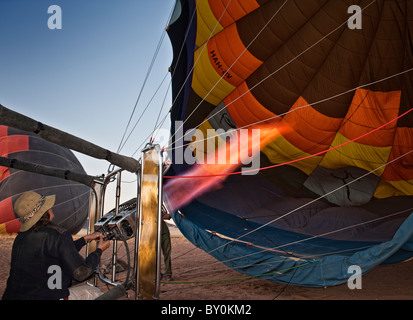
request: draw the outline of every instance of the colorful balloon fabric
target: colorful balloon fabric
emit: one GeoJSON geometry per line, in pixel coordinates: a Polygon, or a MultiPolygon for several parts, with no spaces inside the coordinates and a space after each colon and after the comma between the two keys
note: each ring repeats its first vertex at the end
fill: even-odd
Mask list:
{"type": "Polygon", "coordinates": [[[292,284],[312,286],[334,285],[348,281],[347,267],[356,263],[365,273],[380,263],[402,261],[412,256],[413,168],[413,2],[407,0],[373,1],[311,0],[307,1],[261,0],[182,0],[177,2],[168,30],[174,53],[172,66],[173,104],[171,111],[172,165],[167,174],[176,180],[192,166],[177,161],[179,147],[192,149],[199,160],[206,156],[196,144],[182,145],[178,132],[196,128],[201,132],[248,128],[262,124],[279,126],[285,129],[260,151],[260,171],[255,175],[233,175],[226,178],[221,187],[199,197],[179,210],[184,216],[174,213],[175,222],[188,239],[226,264],[243,273],[292,284]]]}
{"type": "MultiPolygon", "coordinates": [[[[88,216],[90,188],[81,184],[58,178],[0,166],[0,233],[17,233],[21,225],[13,211],[14,203],[20,195],[27,191],[33,191],[45,195],[56,195],[55,205],[52,209],[55,216],[53,221],[75,234],[83,227],[88,216]]],[[[2,157],[63,169],[85,174],[83,167],[73,153],[69,150],[42,139],[35,134],[4,126],[0,126],[0,152],[2,157]]]]}

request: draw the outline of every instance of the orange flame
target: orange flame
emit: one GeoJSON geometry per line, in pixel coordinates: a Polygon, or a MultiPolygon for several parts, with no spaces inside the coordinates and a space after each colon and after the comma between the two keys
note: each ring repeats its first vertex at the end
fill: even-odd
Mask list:
{"type": "MultiPolygon", "coordinates": [[[[236,168],[240,167],[246,158],[250,158],[256,156],[262,148],[281,134],[280,131],[285,129],[280,128],[279,123],[252,128],[259,129],[259,146],[255,146],[257,137],[253,133],[252,129],[248,130],[248,139],[241,139],[239,130],[236,131],[238,138],[236,143],[232,143],[228,142],[215,153],[215,163],[196,164],[183,175],[170,180],[164,187],[165,202],[169,210],[173,211],[189,203],[194,199],[207,192],[220,188],[227,176],[231,174],[242,174],[242,172],[233,172],[236,168]],[[219,163],[222,159],[217,156],[224,153],[226,155],[224,163],[219,163]],[[237,161],[233,161],[236,154],[237,161]]],[[[206,156],[206,159],[211,159],[210,157],[206,156]]]]}

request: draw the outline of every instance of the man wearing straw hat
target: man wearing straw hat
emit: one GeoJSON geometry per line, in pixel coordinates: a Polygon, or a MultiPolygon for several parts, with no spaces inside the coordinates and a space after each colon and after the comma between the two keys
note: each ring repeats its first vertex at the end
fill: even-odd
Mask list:
{"type": "MultiPolygon", "coordinates": [[[[99,263],[102,252],[109,247],[109,242],[102,239],[99,233],[88,235],[73,242],[71,233],[52,222],[54,216],[52,210],[55,200],[55,195],[44,196],[32,191],[29,191],[20,196],[14,204],[14,210],[21,223],[20,231],[14,241],[11,256],[11,267],[6,289],[3,296],[4,300],[18,300],[22,299],[45,300],[72,299],[76,291],[70,292],[73,280],[82,282],[91,276],[99,263]],[[89,241],[100,239],[95,251],[85,259],[79,254],[79,250],[89,241]]],[[[90,292],[77,293],[77,297],[85,298],[94,296],[94,287],[82,286],[87,292],[90,287],[90,292]]]]}

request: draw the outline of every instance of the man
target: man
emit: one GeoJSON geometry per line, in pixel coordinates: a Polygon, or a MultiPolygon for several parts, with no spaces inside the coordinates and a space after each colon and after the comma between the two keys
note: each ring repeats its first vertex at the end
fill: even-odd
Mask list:
{"type": "MultiPolygon", "coordinates": [[[[11,256],[11,267],[6,289],[3,296],[4,300],[47,300],[70,299],[70,287],[73,281],[83,282],[92,275],[99,263],[102,252],[109,247],[109,241],[104,241],[99,233],[89,235],[74,241],[70,233],[52,222],[54,215],[51,209],[55,202],[55,195],[49,196],[44,196],[32,191],[29,191],[20,196],[14,204],[14,210],[21,223],[20,231],[14,241],[11,256]],[[79,254],[80,249],[89,241],[99,239],[98,248],[85,259],[79,254]]],[[[84,286],[83,291],[91,288],[89,293],[80,294],[81,297],[94,297],[93,287],[84,286]]],[[[79,289],[73,296],[79,294],[79,289]]]]}
{"type": "Polygon", "coordinates": [[[173,281],[172,277],[171,256],[171,242],[170,233],[167,225],[165,221],[163,220],[167,220],[171,219],[171,216],[169,212],[165,212],[164,210],[166,209],[164,205],[162,207],[161,236],[161,244],[162,252],[164,257],[165,271],[165,275],[161,277],[163,278],[164,276],[167,281],[173,281]]]}

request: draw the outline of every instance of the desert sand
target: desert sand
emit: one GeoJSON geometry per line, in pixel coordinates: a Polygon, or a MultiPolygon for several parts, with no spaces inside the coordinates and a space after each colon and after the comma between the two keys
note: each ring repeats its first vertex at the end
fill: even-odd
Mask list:
{"type": "MultiPolygon", "coordinates": [[[[332,287],[316,288],[298,287],[255,278],[248,278],[244,275],[230,269],[203,251],[191,244],[187,239],[183,237],[175,226],[170,226],[172,245],[172,257],[173,281],[161,283],[160,300],[309,300],[413,300],[413,260],[397,264],[379,266],[362,277],[362,289],[350,290],[346,284],[332,287]]],[[[5,289],[10,266],[10,256],[14,236],[2,235],[0,239],[0,297],[5,289]]],[[[110,287],[99,280],[98,287],[105,293],[110,287]]],[[[132,291],[128,291],[128,295],[121,300],[134,300],[135,296],[132,291]]],[[[111,254],[110,249],[104,252],[103,261],[111,254]]],[[[121,247],[119,253],[119,258],[125,260],[121,247]]],[[[129,240],[130,246],[133,250],[133,241],[129,240]]],[[[122,278],[121,272],[118,279],[122,278]]]]}

